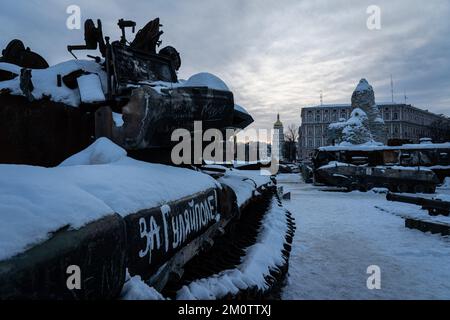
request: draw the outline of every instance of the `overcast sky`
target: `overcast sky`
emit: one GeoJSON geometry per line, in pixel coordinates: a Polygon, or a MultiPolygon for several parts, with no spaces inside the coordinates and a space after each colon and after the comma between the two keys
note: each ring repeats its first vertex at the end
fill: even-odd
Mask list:
{"type": "Polygon", "coordinates": [[[66,29],[66,8],[73,4],[80,6],[83,21],[88,18],[102,18],[105,34],[118,39],[117,19],[123,18],[136,20],[139,28],[154,17],[160,17],[164,26],[163,45],[174,45],[183,56],[179,78],[186,78],[195,73],[208,71],[221,77],[234,92],[236,102],[246,107],[256,120],[254,128],[271,128],[279,111],[285,126],[291,123],[300,124],[300,111],[302,107],[318,104],[322,89],[325,103],[347,103],[360,78],[366,78],[373,85],[378,102],[390,101],[390,73],[395,78],[395,101],[404,102],[405,91],[409,103],[439,113],[450,114],[450,1],[444,0],[351,1],[289,0],[268,1],[262,0],[111,0],[105,1],[95,0],[2,0],[0,14],[0,45],[2,49],[12,38],[21,38],[30,48],[43,55],[52,65],[71,58],[66,49],[67,44],[83,44],[83,31],[66,29]],[[369,30],[365,24],[369,16],[366,12],[368,5],[378,5],[381,9],[381,30],[369,30]]]}

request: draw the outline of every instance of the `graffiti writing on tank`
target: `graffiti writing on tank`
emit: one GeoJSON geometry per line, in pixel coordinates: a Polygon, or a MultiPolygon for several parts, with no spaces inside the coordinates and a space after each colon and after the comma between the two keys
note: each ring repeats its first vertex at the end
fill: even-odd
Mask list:
{"type": "Polygon", "coordinates": [[[191,241],[198,235],[202,233],[213,224],[219,221],[220,216],[217,209],[217,196],[215,191],[209,195],[200,199],[196,198],[178,205],[173,206],[165,205],[161,206],[159,214],[139,218],[139,230],[140,238],[145,240],[145,247],[139,251],[139,258],[148,258],[149,264],[152,264],[152,254],[162,250],[166,253],[173,252],[180,248],[191,241]]]}
{"type": "Polygon", "coordinates": [[[149,257],[149,263],[151,263],[151,253],[154,249],[159,250],[161,245],[160,232],[160,228],[156,222],[156,221],[152,215],[149,219],[149,224],[147,227],[147,222],[145,218],[141,218],[139,221],[140,230],[140,234],[141,238],[146,238],[146,249],[139,251],[139,257],[142,258],[148,255],[149,257]]]}

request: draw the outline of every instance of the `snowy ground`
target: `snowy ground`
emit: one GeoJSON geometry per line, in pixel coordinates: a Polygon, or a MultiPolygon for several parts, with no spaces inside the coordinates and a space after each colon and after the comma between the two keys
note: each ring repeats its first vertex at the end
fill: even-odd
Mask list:
{"type": "Polygon", "coordinates": [[[292,199],[284,202],[284,206],[294,214],[298,227],[290,263],[290,274],[287,285],[283,293],[283,299],[450,299],[450,238],[408,229],[404,227],[404,221],[398,214],[416,213],[420,211],[417,206],[385,201],[385,194],[352,192],[353,193],[325,192],[322,188],[304,184],[298,175],[280,175],[279,181],[286,191],[292,192],[292,199]],[[367,267],[375,264],[381,268],[381,290],[368,290],[366,284],[368,276],[367,267]]]}

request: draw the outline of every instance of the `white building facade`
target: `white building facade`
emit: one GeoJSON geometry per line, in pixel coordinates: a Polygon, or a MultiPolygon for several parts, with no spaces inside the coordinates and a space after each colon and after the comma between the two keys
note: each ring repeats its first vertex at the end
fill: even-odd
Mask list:
{"type": "MultiPolygon", "coordinates": [[[[328,137],[328,126],[332,123],[340,121],[342,119],[348,120],[352,110],[351,104],[333,104],[304,108],[301,110],[301,126],[299,130],[299,140],[298,150],[300,160],[308,160],[317,148],[332,144],[328,137]]],[[[387,128],[388,140],[397,139],[411,140],[414,143],[419,143],[420,138],[430,137],[433,123],[440,120],[450,121],[446,117],[429,112],[412,106],[407,104],[385,103],[378,104],[387,128]]]]}

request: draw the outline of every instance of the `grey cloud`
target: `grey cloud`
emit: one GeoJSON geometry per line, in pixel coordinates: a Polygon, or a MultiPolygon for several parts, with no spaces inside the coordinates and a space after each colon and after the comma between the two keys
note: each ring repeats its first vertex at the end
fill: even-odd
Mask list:
{"type": "Polygon", "coordinates": [[[319,92],[323,89],[325,102],[349,102],[353,90],[360,78],[365,77],[374,85],[378,101],[390,100],[390,73],[395,77],[396,100],[402,101],[405,90],[410,102],[437,112],[448,112],[450,96],[449,18],[450,2],[443,0],[425,2],[416,0],[382,1],[344,1],[252,0],[204,1],[196,0],[174,1],[161,0],[147,1],[142,0],[128,1],[123,0],[95,1],[79,0],[15,1],[3,0],[4,9],[0,13],[0,22],[8,28],[2,28],[0,39],[1,48],[13,37],[19,37],[54,64],[70,57],[65,50],[66,44],[82,43],[82,31],[70,31],[65,28],[66,6],[77,3],[82,9],[83,18],[103,18],[105,33],[118,38],[116,23],[119,18],[135,19],[141,27],[150,19],[159,16],[164,26],[163,45],[173,45],[181,52],[183,61],[180,77],[185,78],[200,71],[209,71],[223,78],[235,93],[236,102],[246,107],[256,118],[255,128],[271,128],[278,111],[286,124],[300,122],[300,108],[319,103],[319,92]],[[366,27],[366,8],[376,2],[382,9],[382,31],[369,31],[366,27]]]}

